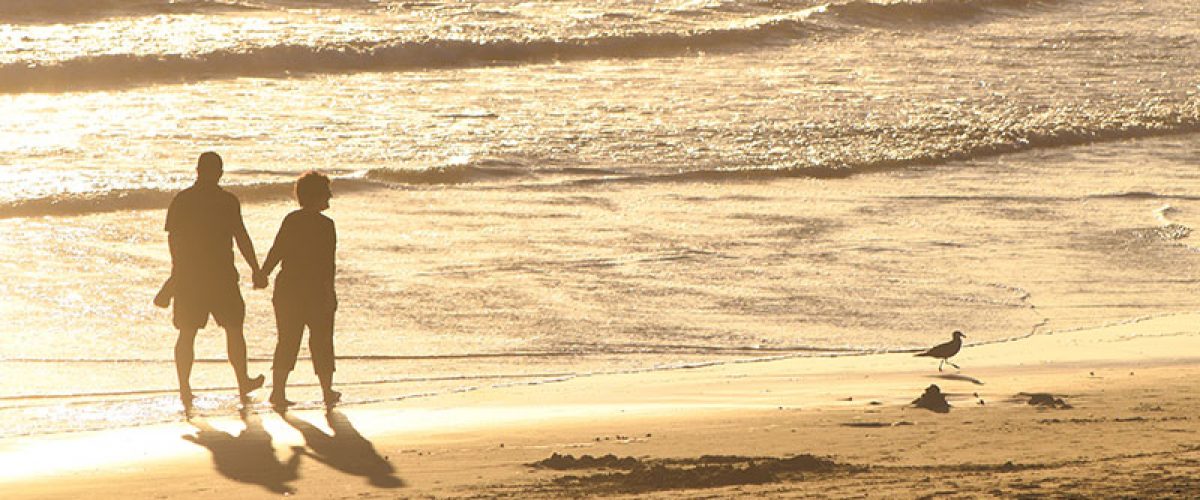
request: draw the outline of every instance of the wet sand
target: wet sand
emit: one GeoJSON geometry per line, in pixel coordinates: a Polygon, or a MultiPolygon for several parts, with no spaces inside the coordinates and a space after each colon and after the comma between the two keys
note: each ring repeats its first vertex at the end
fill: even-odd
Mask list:
{"type": "Polygon", "coordinates": [[[1200,315],[1191,313],[966,348],[955,360],[964,370],[937,373],[935,361],[905,353],[747,363],[683,370],[579,378],[558,383],[490,389],[349,409],[329,421],[321,412],[293,411],[286,420],[271,412],[256,413],[243,422],[236,416],[114,431],[0,440],[0,481],[8,498],[149,497],[271,497],[286,493],[319,498],[630,495],[702,497],[734,495],[916,497],[935,494],[991,495],[1184,496],[1200,488],[1200,421],[1193,413],[1200,391],[1193,378],[1200,373],[1200,315]],[[929,384],[938,384],[953,408],[945,415],[910,406],[929,384]],[[530,466],[554,455],[614,455],[635,460],[607,460],[613,468],[580,467],[571,458],[548,462],[563,469],[530,466]],[[1033,406],[1022,393],[1051,393],[1071,408],[1033,406]]]}

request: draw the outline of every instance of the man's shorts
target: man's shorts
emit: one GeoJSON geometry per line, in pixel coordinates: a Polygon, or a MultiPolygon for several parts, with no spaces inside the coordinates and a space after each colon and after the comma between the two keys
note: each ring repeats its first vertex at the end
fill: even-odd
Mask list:
{"type": "Polygon", "coordinates": [[[179,282],[175,286],[173,322],[178,330],[199,330],[206,326],[210,314],[218,325],[225,328],[243,326],[245,315],[245,306],[237,279],[224,279],[207,282],[179,282]]]}

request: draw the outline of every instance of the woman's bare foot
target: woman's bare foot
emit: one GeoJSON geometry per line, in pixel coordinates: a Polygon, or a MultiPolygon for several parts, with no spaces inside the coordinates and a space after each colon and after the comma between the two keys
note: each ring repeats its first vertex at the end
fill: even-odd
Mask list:
{"type": "Polygon", "coordinates": [[[285,395],[281,393],[273,392],[272,393],[268,400],[276,411],[285,411],[292,406],[296,403],[286,399],[285,395]]]}
{"type": "Polygon", "coordinates": [[[324,393],[324,402],[327,407],[331,407],[337,404],[341,399],[341,392],[330,389],[324,393]]]}

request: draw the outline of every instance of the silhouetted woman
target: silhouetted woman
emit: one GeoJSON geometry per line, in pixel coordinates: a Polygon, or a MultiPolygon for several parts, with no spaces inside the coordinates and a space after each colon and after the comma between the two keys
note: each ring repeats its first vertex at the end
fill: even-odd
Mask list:
{"type": "Polygon", "coordinates": [[[269,276],[277,264],[282,263],[282,269],[275,284],[273,302],[277,323],[278,337],[273,362],[273,389],[269,401],[279,409],[293,404],[285,396],[287,378],[294,368],[305,326],[309,331],[309,345],[314,369],[322,388],[325,404],[332,405],[339,401],[341,394],[332,389],[332,379],[335,368],[333,340],[334,319],[337,303],[334,286],[336,239],[335,223],[321,212],[328,208],[331,194],[329,177],[314,171],[302,174],[295,184],[295,196],[301,207],[286,216],[262,267],[261,274],[254,279],[256,287],[265,287],[269,276]]]}

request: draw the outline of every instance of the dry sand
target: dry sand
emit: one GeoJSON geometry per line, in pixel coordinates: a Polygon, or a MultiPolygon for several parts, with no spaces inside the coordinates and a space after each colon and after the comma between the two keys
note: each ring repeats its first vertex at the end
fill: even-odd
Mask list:
{"type": "Polygon", "coordinates": [[[937,361],[902,353],[832,358],[800,358],[669,371],[587,377],[546,385],[492,388],[383,405],[346,408],[329,419],[321,412],[297,411],[285,419],[269,411],[199,422],[60,436],[0,440],[0,490],[5,498],[245,498],[293,495],[312,498],[645,496],[684,497],[773,496],[777,497],[1074,496],[1196,497],[1200,492],[1200,417],[1194,414],[1200,400],[1200,313],[1153,318],[1093,329],[1036,336],[1016,341],[967,347],[955,360],[963,369],[937,373],[937,361]],[[952,406],[950,413],[935,413],[909,405],[931,384],[938,384],[952,406]],[[1031,406],[1021,393],[1050,393],[1071,408],[1031,406]],[[580,462],[577,457],[615,454],[612,458],[580,462]],[[571,455],[533,465],[556,454],[571,455]]]}

